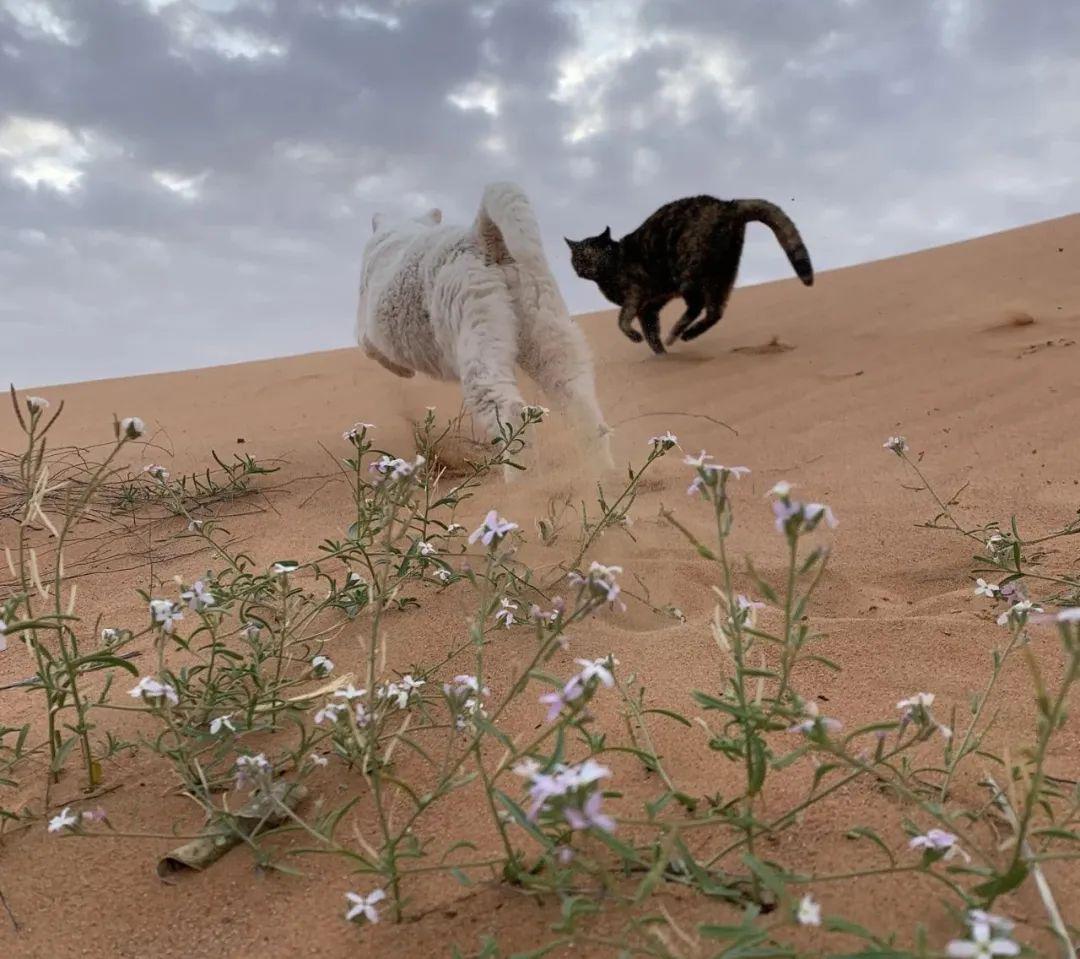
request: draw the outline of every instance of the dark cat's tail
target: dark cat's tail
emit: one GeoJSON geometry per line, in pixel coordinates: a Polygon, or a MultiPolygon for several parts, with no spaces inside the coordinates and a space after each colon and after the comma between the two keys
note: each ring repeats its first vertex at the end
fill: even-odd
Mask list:
{"type": "Polygon", "coordinates": [[[765,224],[772,230],[788,257],[796,273],[804,284],[808,286],[813,285],[814,275],[808,252],[794,223],[777,205],[762,199],[744,199],[734,201],[736,214],[746,222],[756,221],[765,224]]]}

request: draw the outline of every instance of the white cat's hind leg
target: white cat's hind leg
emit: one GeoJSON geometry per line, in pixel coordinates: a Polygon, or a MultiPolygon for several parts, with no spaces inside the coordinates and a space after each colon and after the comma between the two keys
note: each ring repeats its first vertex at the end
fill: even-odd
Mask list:
{"type": "Polygon", "coordinates": [[[521,347],[518,359],[526,373],[538,383],[554,407],[567,413],[585,440],[600,470],[613,469],[610,441],[611,428],[607,425],[596,394],[595,377],[591,353],[584,334],[569,318],[545,309],[541,307],[522,318],[521,347]]]}

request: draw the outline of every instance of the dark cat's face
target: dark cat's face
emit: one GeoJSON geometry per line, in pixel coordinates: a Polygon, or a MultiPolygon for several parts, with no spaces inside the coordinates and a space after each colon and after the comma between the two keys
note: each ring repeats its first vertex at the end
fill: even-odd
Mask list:
{"type": "Polygon", "coordinates": [[[566,239],[566,243],[570,249],[572,266],[576,274],[581,278],[595,281],[608,271],[617,253],[618,245],[611,237],[610,226],[602,234],[577,241],[566,239]]]}

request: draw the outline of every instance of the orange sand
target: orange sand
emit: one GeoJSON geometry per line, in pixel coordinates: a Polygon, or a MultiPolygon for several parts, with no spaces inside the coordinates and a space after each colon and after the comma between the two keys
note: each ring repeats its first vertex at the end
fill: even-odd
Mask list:
{"type": "MultiPolygon", "coordinates": [[[[968,545],[957,537],[916,528],[935,511],[896,458],[881,448],[886,435],[903,433],[943,491],[964,485],[959,511],[973,521],[1019,514],[1032,534],[1066,522],[1080,506],[1080,375],[1080,221],[1079,215],[947,247],[823,274],[809,291],[793,280],[737,290],[724,320],[711,334],[660,359],[619,336],[610,312],[581,318],[596,353],[601,401],[616,433],[617,457],[641,462],[650,436],[671,428],[687,451],[710,450],[720,462],[750,466],[754,472],[736,488],[739,555],[752,554],[763,573],[776,577],[784,559],[762,494],[783,477],[840,517],[830,569],[812,612],[814,625],[829,635],[821,651],[844,666],[842,675],[808,668],[798,685],[849,726],[893,715],[896,700],[924,688],[936,693],[944,716],[985,681],[992,644],[1002,638],[989,603],[972,595],[968,545]]],[[[55,839],[40,825],[0,838],[0,887],[20,930],[0,910],[0,957],[167,957],[444,956],[452,943],[470,952],[488,932],[510,953],[551,941],[559,908],[498,884],[458,885],[448,878],[415,883],[408,924],[364,929],[342,922],[345,889],[358,888],[342,862],[317,857],[293,861],[305,876],[256,875],[249,854],[237,849],[206,873],[167,887],[154,876],[155,858],[171,844],[162,840],[55,839]]],[[[410,421],[430,405],[451,416],[460,402],[455,385],[397,380],[354,349],[211,369],[33,390],[66,408],[53,442],[87,443],[111,437],[111,415],[140,415],[174,456],[153,450],[131,463],[163,462],[176,472],[208,463],[210,449],[287,460],[269,511],[234,518],[228,524],[259,560],[313,556],[320,541],[347,526],[347,490],[312,477],[333,471],[327,453],[344,454],[340,431],[357,419],[377,422],[381,446],[409,451],[410,421]]],[[[641,577],[657,606],[670,601],[686,613],[686,624],[658,617],[635,603],[624,615],[602,614],[572,635],[572,648],[551,666],[568,675],[573,656],[614,654],[648,687],[648,703],[692,712],[691,690],[720,688],[723,670],[706,628],[716,574],[656,515],[661,504],[704,533],[706,511],[684,495],[689,472],[673,455],[660,463],[633,511],[633,541],[617,530],[604,536],[593,555],[641,577]]],[[[868,845],[843,838],[853,824],[871,824],[901,851],[904,805],[863,783],[840,792],[762,853],[804,873],[839,871],[877,860],[868,845]]],[[[908,937],[921,920],[937,946],[958,932],[928,880],[903,878],[813,888],[825,911],[908,937]]],[[[144,750],[107,765],[104,803],[117,827],[158,832],[198,826],[195,806],[172,794],[167,766],[144,750]]],[[[491,505],[520,524],[532,540],[551,495],[589,492],[559,438],[557,423],[546,426],[539,470],[514,487],[493,478],[458,518],[469,523],[491,505]]],[[[436,659],[449,643],[446,627],[462,631],[471,600],[464,587],[438,596],[421,593],[421,608],[395,615],[390,628],[392,666],[436,659]]],[[[660,720],[652,730],[666,765],[689,793],[732,792],[741,773],[705,747],[706,736],[660,720]]],[[[101,562],[80,581],[78,610],[89,621],[100,610],[105,625],[143,622],[135,590],[149,575],[130,559],[101,562]]],[[[1034,735],[1029,680],[1019,658],[1003,679],[995,746],[1018,750],[1034,735]]],[[[731,910],[673,887],[661,889],[646,909],[663,904],[681,924],[733,921],[731,910]]],[[[1018,938],[1050,952],[1042,908],[1030,882],[998,907],[1024,922],[1018,938]]],[[[1068,922],[1080,924],[1080,868],[1047,868],[1068,922]]],[[[1075,779],[1080,775],[1080,726],[1073,716],[1051,760],[1051,773],[1075,779]]],[[[523,640],[508,632],[497,636],[490,655],[493,687],[519,662],[523,640]]],[[[39,715],[38,697],[0,691],[0,721],[13,726],[39,715]]],[[[467,832],[476,816],[457,799],[431,814],[429,829],[467,832]]],[[[657,794],[639,765],[618,765],[617,785],[631,800],[657,794]]],[[[0,658],[0,685],[33,672],[27,652],[15,642],[0,658]]],[[[211,560],[198,556],[157,564],[157,575],[194,577],[211,560]]],[[[317,778],[335,803],[360,781],[332,768],[317,778]]],[[[24,770],[21,800],[40,811],[44,772],[24,770]]],[[[357,667],[348,630],[329,651],[341,670],[357,667]]],[[[522,707],[507,722],[514,733],[533,729],[542,714],[522,707]]],[[[959,797],[973,804],[983,798],[974,769],[959,783],[959,797]]],[[[79,780],[70,773],[51,792],[55,802],[78,797],[79,780]]],[[[798,799],[804,781],[767,798],[777,812],[798,799]]],[[[11,415],[0,418],[0,449],[18,449],[11,415]]],[[[529,546],[537,563],[555,563],[570,550],[529,546]]],[[[598,720],[619,733],[618,709],[598,702],[598,720]]],[[[1049,679],[1060,672],[1050,635],[1041,658],[1049,679]]],[[[1065,562],[1074,544],[1058,540],[1053,561],[1065,562]]],[[[11,522],[0,525],[3,543],[15,536],[11,522]]]]}

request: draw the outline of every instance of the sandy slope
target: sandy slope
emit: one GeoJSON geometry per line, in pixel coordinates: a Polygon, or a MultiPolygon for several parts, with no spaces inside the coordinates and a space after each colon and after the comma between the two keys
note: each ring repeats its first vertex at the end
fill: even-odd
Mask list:
{"type": "MultiPolygon", "coordinates": [[[[610,313],[582,318],[597,355],[600,392],[622,459],[641,460],[649,436],[671,428],[687,450],[709,449],[722,462],[753,468],[736,493],[742,511],[737,546],[774,575],[783,559],[762,495],[780,477],[833,506],[840,518],[831,570],[814,612],[816,625],[830,634],[823,651],[845,667],[842,675],[808,673],[802,684],[848,725],[889,715],[896,700],[923,687],[961,708],[984,675],[996,631],[988,604],[972,596],[966,566],[971,550],[957,538],[915,527],[934,512],[881,443],[888,434],[905,433],[942,489],[964,488],[960,507],[973,520],[1019,512],[1035,530],[1066,521],[1080,507],[1080,375],[1080,215],[947,247],[824,274],[810,291],[793,280],[737,291],[722,324],[701,340],[658,360],[618,335],[610,313]]],[[[161,886],[151,870],[162,841],[57,841],[38,826],[0,843],[0,887],[22,931],[0,914],[0,956],[244,956],[447,955],[450,941],[474,949],[482,932],[494,933],[509,950],[540,945],[557,913],[503,887],[418,882],[412,911],[423,918],[400,928],[355,929],[341,922],[342,892],[353,885],[340,862],[302,862],[307,879],[255,875],[242,851],[178,886],[161,886]]],[[[111,414],[138,414],[160,431],[155,440],[174,452],[146,451],[146,459],[185,469],[206,462],[210,449],[286,459],[286,489],[271,499],[274,510],[231,521],[260,560],[311,555],[322,538],[340,532],[347,492],[305,477],[330,472],[326,449],[341,454],[340,430],[358,418],[375,421],[385,447],[406,449],[411,418],[431,404],[450,415],[458,405],[452,385],[395,380],[356,351],[337,351],[269,362],[34,390],[67,406],[56,440],[82,444],[108,436],[111,414]]],[[[633,606],[623,617],[604,615],[576,634],[570,656],[613,653],[648,686],[650,702],[689,709],[692,688],[718,688],[721,672],[705,629],[714,575],[656,515],[662,503],[699,529],[706,517],[684,494],[688,471],[673,456],[658,466],[659,482],[642,494],[634,511],[634,541],[609,533],[594,554],[641,577],[656,603],[672,602],[686,611],[685,626],[633,606]]],[[[901,849],[900,805],[863,785],[846,790],[767,850],[769,856],[806,872],[853,868],[870,854],[842,836],[856,822],[872,824],[901,849]]],[[[916,880],[816,888],[825,909],[879,928],[889,912],[902,932],[925,920],[938,944],[955,932],[932,888],[916,880]]],[[[136,829],[191,828],[194,807],[168,794],[161,765],[143,755],[108,768],[109,783],[124,786],[104,799],[114,821],[136,829]]],[[[493,505],[530,531],[552,495],[581,488],[580,474],[549,427],[546,460],[535,476],[510,489],[492,482],[463,520],[493,505]]],[[[449,594],[399,616],[392,627],[395,665],[435,656],[446,645],[445,624],[463,618],[461,598],[449,594]]],[[[704,736],[659,725],[659,749],[691,793],[724,792],[735,771],[704,746],[704,736]]],[[[102,563],[81,582],[79,608],[86,617],[101,609],[106,623],[140,622],[132,576],[102,563]]],[[[1027,679],[1019,663],[1004,679],[1004,712],[995,743],[1019,748],[1032,732],[1027,679]]],[[[731,919],[719,907],[672,890],[658,900],[686,921],[731,919]]],[[[1075,779],[1080,771],[1080,720],[1072,718],[1052,770],[1075,779]]],[[[1080,876],[1050,869],[1069,921],[1080,924],[1080,876]]],[[[16,724],[40,710],[23,692],[0,692],[0,721],[16,724]]],[[[1037,898],[1028,888],[1006,904],[1013,915],[1037,926],[1044,920],[1037,898]]],[[[14,647],[0,657],[0,684],[30,673],[26,651],[14,647]]],[[[619,767],[620,785],[631,797],[654,793],[639,767],[619,767]]],[[[469,809],[444,812],[439,828],[468,833],[469,809]]],[[[494,648],[508,670],[521,654],[509,633],[494,648]]],[[[203,561],[194,556],[157,572],[195,574],[203,561]]],[[[15,448],[10,415],[0,423],[0,449],[15,448]]],[[[79,784],[71,776],[53,791],[58,800],[76,795],[79,784]]],[[[1046,934],[1025,928],[1020,937],[1048,949],[1046,934]]],[[[351,650],[344,640],[332,654],[347,669],[351,650]]],[[[975,802],[979,789],[972,778],[961,783],[962,795],[975,802]]],[[[563,554],[535,547],[537,562],[554,562],[563,554]]],[[[520,712],[510,721],[529,729],[538,717],[520,712]]],[[[1048,652],[1043,663],[1051,676],[1059,661],[1048,652]]],[[[617,726],[614,707],[599,717],[617,726]]],[[[330,772],[327,790],[345,780],[330,772]]]]}

